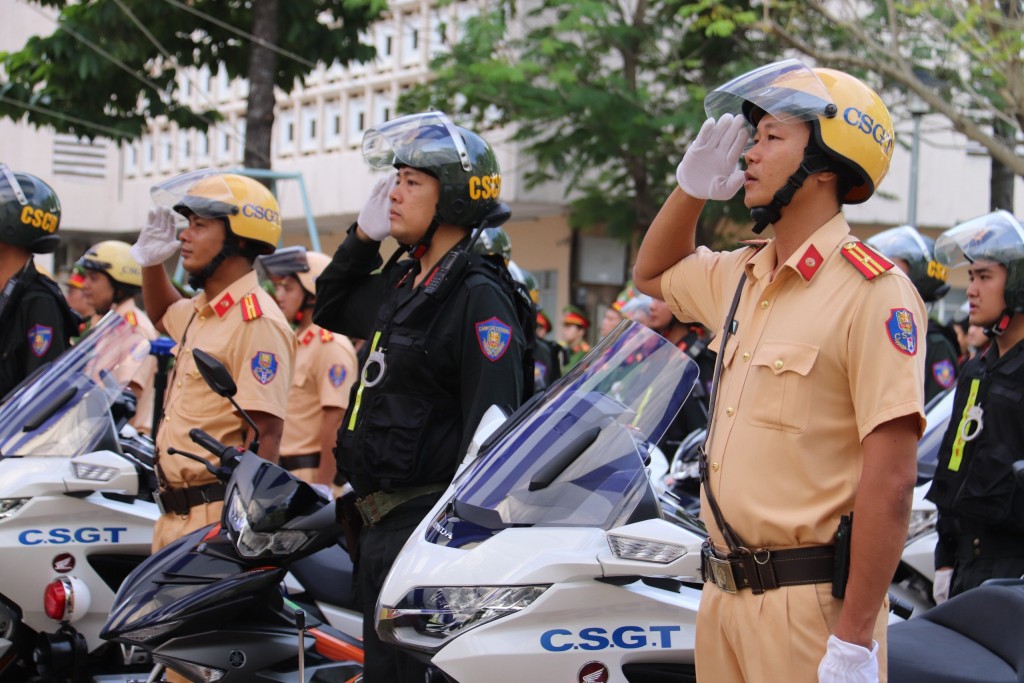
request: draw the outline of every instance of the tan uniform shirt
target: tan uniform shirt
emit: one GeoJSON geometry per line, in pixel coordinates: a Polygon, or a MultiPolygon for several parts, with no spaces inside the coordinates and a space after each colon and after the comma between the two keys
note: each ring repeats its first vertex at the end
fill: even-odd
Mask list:
{"type": "Polygon", "coordinates": [[[258,411],[284,418],[294,359],[295,336],[275,301],[260,288],[255,272],[250,272],[233,283],[211,303],[202,291],[195,298],[179,300],[168,309],[161,321],[169,335],[178,342],[175,365],[170,378],[157,444],[161,470],[172,487],[197,486],[213,482],[214,478],[198,463],[184,457],[166,454],[169,445],[213,460],[214,456],[192,442],[188,435],[190,429],[197,426],[227,445],[243,445],[249,438],[249,428],[227,399],[217,396],[202,379],[191,355],[192,348],[202,349],[224,363],[239,388],[234,400],[246,411],[258,411]]]}
{"type": "MultiPolygon", "coordinates": [[[[152,433],[152,428],[154,397],[154,377],[157,365],[155,357],[148,354],[132,377],[131,382],[141,387],[137,397],[136,412],[130,423],[134,427],[141,433],[148,434],[152,433]]],[[[159,334],[145,312],[136,305],[134,299],[129,298],[115,306],[113,310],[135,328],[145,339],[152,341],[158,338],[159,334]]]]}
{"type": "Polygon", "coordinates": [[[320,434],[324,408],[329,407],[347,409],[350,390],[357,373],[357,363],[355,350],[347,337],[327,331],[314,324],[298,334],[294,376],[287,402],[287,417],[281,441],[280,454],[284,456],[319,453],[321,449],[320,434]]]}
{"type": "MultiPolygon", "coordinates": [[[[917,414],[923,431],[923,367],[927,317],[922,301],[908,278],[897,267],[882,271],[887,262],[871,258],[857,266],[840,253],[864,254],[841,213],[816,231],[772,277],[776,259],[775,244],[718,253],[702,247],[665,273],[661,285],[666,302],[679,319],[701,322],[719,334],[710,347],[715,350],[742,271],[748,276],[735,317],[736,325],[724,353],[709,451],[710,482],[725,519],[751,548],[831,544],[841,515],[852,511],[863,460],[862,439],[879,425],[902,416],[917,414]],[[867,278],[860,270],[879,275],[867,278]]],[[[702,516],[715,543],[726,548],[706,500],[702,495],[702,516]]]]}

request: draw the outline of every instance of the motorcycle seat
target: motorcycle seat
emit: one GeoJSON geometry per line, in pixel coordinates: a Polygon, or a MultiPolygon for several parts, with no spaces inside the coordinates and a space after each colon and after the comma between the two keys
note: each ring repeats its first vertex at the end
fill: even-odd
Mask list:
{"type": "Polygon", "coordinates": [[[1024,649],[1021,645],[1020,624],[1024,622],[1024,582],[1011,585],[983,585],[965,592],[909,621],[890,625],[888,632],[888,653],[889,679],[890,683],[959,683],[967,681],[978,683],[1024,683],[1024,649]]]}
{"type": "Polygon", "coordinates": [[[349,609],[354,609],[354,597],[352,583],[353,566],[348,553],[338,545],[335,544],[293,563],[289,569],[313,599],[349,609]]]}

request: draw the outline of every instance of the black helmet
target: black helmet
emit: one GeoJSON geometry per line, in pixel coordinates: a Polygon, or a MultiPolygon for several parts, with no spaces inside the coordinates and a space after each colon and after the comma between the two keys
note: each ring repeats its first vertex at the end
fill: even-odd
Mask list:
{"type": "Polygon", "coordinates": [[[1004,210],[998,210],[957,225],[940,235],[935,248],[936,259],[951,267],[978,260],[990,260],[1001,264],[1007,268],[1007,277],[1004,289],[1004,297],[1007,308],[1011,313],[1024,312],[1024,226],[1011,214],[1004,210]]]}
{"type": "Polygon", "coordinates": [[[386,122],[367,131],[363,139],[363,157],[373,167],[379,169],[408,166],[428,173],[440,180],[440,194],[436,211],[437,222],[473,229],[488,215],[498,202],[501,188],[500,168],[492,148],[476,133],[454,125],[444,113],[432,111],[402,117],[386,122]]]}
{"type": "Polygon", "coordinates": [[[947,283],[947,268],[934,259],[934,241],[922,235],[913,226],[905,225],[880,232],[865,241],[889,259],[901,259],[908,264],[908,275],[925,303],[937,302],[951,289],[947,283]]]}
{"type": "Polygon", "coordinates": [[[0,163],[0,242],[17,246],[35,253],[52,253],[59,243],[58,231],[61,213],[60,203],[54,190],[35,175],[12,172],[6,164],[0,163]]]}

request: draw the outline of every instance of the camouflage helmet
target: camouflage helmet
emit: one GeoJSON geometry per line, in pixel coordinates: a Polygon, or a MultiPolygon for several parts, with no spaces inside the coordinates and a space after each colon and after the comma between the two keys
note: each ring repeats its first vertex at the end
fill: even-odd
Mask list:
{"type": "Polygon", "coordinates": [[[363,139],[363,156],[370,166],[377,169],[409,167],[426,172],[440,181],[440,191],[436,212],[438,222],[473,229],[488,215],[498,202],[501,189],[501,173],[493,148],[476,133],[454,125],[444,113],[432,111],[401,117],[381,124],[367,131],[363,139]]]}
{"type": "Polygon", "coordinates": [[[5,164],[0,163],[0,242],[10,244],[35,253],[53,253],[59,242],[58,230],[61,216],[61,206],[55,191],[46,183],[34,175],[14,172],[5,164]]]}

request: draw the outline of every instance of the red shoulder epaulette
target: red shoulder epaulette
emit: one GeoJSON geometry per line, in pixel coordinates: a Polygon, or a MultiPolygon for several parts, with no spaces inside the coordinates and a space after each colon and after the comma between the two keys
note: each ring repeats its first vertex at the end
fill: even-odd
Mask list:
{"type": "Polygon", "coordinates": [[[255,319],[261,317],[263,313],[259,304],[255,293],[249,293],[244,296],[241,302],[241,310],[243,319],[247,322],[255,319]]]}
{"type": "Polygon", "coordinates": [[[844,243],[840,250],[843,257],[860,272],[865,279],[872,280],[886,271],[894,267],[893,263],[866,244],[859,241],[851,241],[844,243]]]}
{"type": "Polygon", "coordinates": [[[137,326],[138,322],[136,315],[134,311],[127,311],[124,316],[124,318],[132,327],[137,326]]]}
{"type": "Polygon", "coordinates": [[[333,333],[325,329],[321,329],[320,335],[321,341],[325,343],[334,340],[333,333]]]}

